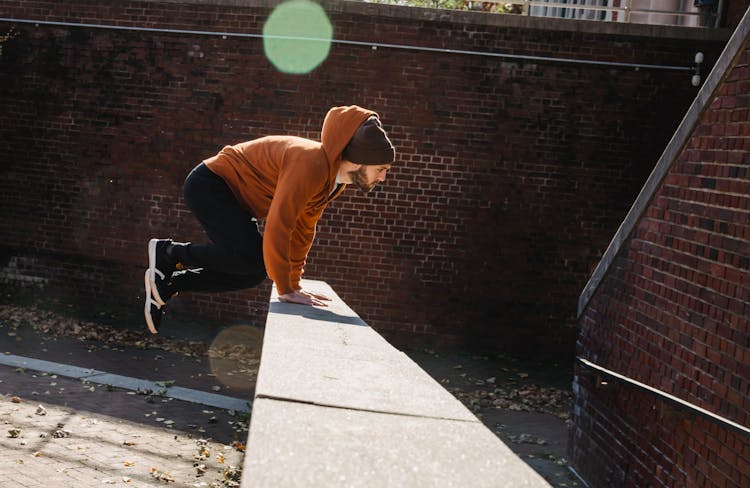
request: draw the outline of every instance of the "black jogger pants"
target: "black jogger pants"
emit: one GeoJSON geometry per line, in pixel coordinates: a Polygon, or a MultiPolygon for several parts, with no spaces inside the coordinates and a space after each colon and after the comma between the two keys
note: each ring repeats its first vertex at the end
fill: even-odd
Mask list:
{"type": "Polygon", "coordinates": [[[254,287],[265,281],[266,275],[262,251],[262,237],[258,229],[257,222],[249,212],[241,206],[223,179],[214,173],[203,162],[193,169],[186,179],[183,190],[186,204],[201,224],[211,242],[198,244],[174,244],[171,255],[188,268],[174,273],[170,287],[172,292],[187,291],[200,291],[213,292],[235,290],[254,287]]]}

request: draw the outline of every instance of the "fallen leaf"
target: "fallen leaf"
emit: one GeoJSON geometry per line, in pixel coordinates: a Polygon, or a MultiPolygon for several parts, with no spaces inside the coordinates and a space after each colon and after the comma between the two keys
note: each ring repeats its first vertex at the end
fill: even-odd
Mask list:
{"type": "Polygon", "coordinates": [[[68,430],[58,429],[53,432],[52,435],[53,438],[66,438],[71,437],[72,433],[68,430]]]}
{"type": "Polygon", "coordinates": [[[21,401],[20,397],[16,396],[12,396],[11,398],[11,402],[14,403],[21,403],[21,401]]]}
{"type": "Polygon", "coordinates": [[[132,467],[136,464],[134,462],[130,461],[125,461],[124,464],[125,467],[132,467]]]}
{"type": "MultiPolygon", "coordinates": [[[[83,341],[96,339],[104,343],[103,346],[120,349],[124,346],[149,347],[177,353],[192,357],[206,356],[208,351],[208,345],[200,341],[168,340],[161,337],[152,337],[144,331],[138,330],[127,330],[92,322],[83,321],[59,313],[26,306],[0,306],[0,317],[12,328],[22,326],[26,327],[30,326],[35,330],[54,337],[68,336],[83,341]]],[[[254,357],[259,357],[259,350],[247,350],[254,357]]]]}
{"type": "Polygon", "coordinates": [[[546,445],[547,441],[543,439],[536,436],[529,434],[523,433],[518,435],[509,435],[508,438],[513,442],[519,444],[523,443],[528,444],[542,445],[546,445]]]}
{"type": "Polygon", "coordinates": [[[167,472],[163,472],[153,467],[152,467],[150,471],[151,477],[157,480],[168,482],[173,482],[176,480],[167,472]]]}
{"type": "Polygon", "coordinates": [[[223,481],[226,485],[230,486],[235,487],[239,486],[242,472],[241,468],[236,467],[230,465],[224,469],[222,473],[223,477],[223,481]]]}

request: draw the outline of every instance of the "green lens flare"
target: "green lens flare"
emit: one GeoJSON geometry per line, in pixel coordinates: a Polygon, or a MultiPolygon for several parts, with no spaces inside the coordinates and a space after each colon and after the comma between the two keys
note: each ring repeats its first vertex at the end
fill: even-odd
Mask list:
{"type": "Polygon", "coordinates": [[[313,70],[326,59],[330,50],[333,29],[326,14],[321,6],[309,0],[291,0],[278,5],[273,11],[265,23],[263,30],[263,36],[264,50],[267,57],[274,66],[282,72],[290,74],[306,74],[313,70]]]}

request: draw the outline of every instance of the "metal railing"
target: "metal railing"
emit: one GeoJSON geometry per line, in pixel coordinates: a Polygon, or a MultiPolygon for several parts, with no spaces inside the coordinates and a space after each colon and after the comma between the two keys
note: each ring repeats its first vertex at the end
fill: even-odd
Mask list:
{"type": "MultiPolygon", "coordinates": [[[[577,360],[584,366],[605,375],[618,381],[638,388],[656,396],[686,411],[703,416],[713,422],[728,428],[745,436],[750,437],[750,428],[714,413],[708,410],[651,386],[619,373],[605,368],[582,357],[577,357],[577,360]]],[[[608,383],[597,380],[597,386],[600,387],[608,383]]]]}
{"type": "Polygon", "coordinates": [[[690,22],[674,20],[680,18],[692,18],[695,26],[710,27],[720,27],[725,0],[675,0],[680,5],[673,8],[650,8],[651,2],[647,0],[487,0],[467,0],[466,5],[472,10],[495,11],[528,16],[610,21],[615,22],[673,25],[683,25],[690,22]]]}

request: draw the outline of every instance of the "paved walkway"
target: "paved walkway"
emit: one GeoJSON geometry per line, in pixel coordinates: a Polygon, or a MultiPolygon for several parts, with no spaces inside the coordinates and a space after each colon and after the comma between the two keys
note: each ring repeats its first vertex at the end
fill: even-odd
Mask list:
{"type": "Polygon", "coordinates": [[[150,395],[45,373],[0,366],[0,425],[0,487],[26,487],[53,486],[57,487],[148,486],[215,487],[232,486],[242,462],[246,430],[242,416],[196,403],[171,399],[154,392],[150,395]]]}
{"type": "MultiPolygon", "coordinates": [[[[244,460],[243,444],[247,439],[246,414],[239,411],[254,393],[257,354],[241,351],[241,360],[236,359],[236,344],[260,344],[261,336],[242,328],[200,324],[190,328],[183,322],[171,324],[167,333],[179,336],[155,345],[141,327],[111,338],[105,333],[65,336],[50,334],[62,328],[92,332],[90,324],[43,313],[0,308],[0,487],[35,487],[142,486],[218,487],[233,486],[232,479],[244,460]],[[208,345],[224,352],[218,356],[190,349],[189,344],[208,345]]],[[[526,412],[508,412],[488,408],[476,413],[501,437],[530,464],[557,487],[578,486],[566,468],[546,459],[551,452],[559,460],[564,454],[564,421],[542,413],[528,421],[534,425],[518,425],[515,416],[526,412]],[[513,438],[532,434],[551,442],[541,446],[514,443],[513,438]]],[[[473,379],[516,374],[489,364],[474,372],[463,359],[423,355],[418,363],[447,385],[474,393],[473,379]]],[[[135,322],[117,319],[116,324],[135,322]]]]}
{"type": "Polygon", "coordinates": [[[127,487],[230,487],[238,476],[244,457],[244,444],[247,439],[247,400],[252,398],[254,372],[241,372],[238,360],[208,358],[205,354],[186,354],[185,347],[189,340],[215,345],[218,330],[208,327],[177,331],[185,336],[183,342],[171,340],[157,347],[149,343],[155,338],[139,329],[109,340],[101,330],[95,340],[53,335],[44,332],[80,326],[86,334],[94,331],[90,324],[62,318],[57,315],[5,307],[0,321],[0,488],[38,487],[71,488],[101,487],[111,485],[127,487]]]}

